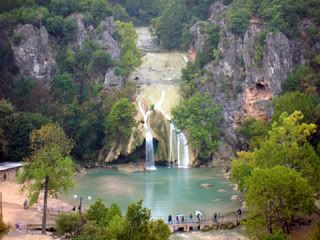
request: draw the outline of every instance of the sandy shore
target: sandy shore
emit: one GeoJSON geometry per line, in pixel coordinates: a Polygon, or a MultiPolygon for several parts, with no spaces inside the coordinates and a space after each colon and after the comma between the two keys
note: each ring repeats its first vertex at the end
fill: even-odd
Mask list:
{"type": "MultiPolygon", "coordinates": [[[[42,205],[42,198],[39,199],[39,203],[33,206],[28,209],[23,209],[23,203],[26,198],[27,200],[27,193],[21,191],[21,186],[15,182],[8,181],[6,182],[0,182],[0,192],[2,192],[3,212],[4,222],[11,226],[11,230],[8,236],[4,237],[3,239],[13,240],[16,239],[21,239],[25,240],[32,239],[53,239],[49,237],[33,235],[26,234],[25,228],[27,224],[40,224],[42,217],[41,211],[42,205]],[[21,222],[23,229],[22,233],[18,233],[14,231],[16,222],[21,222]]],[[[71,206],[57,199],[48,199],[48,208],[58,208],[71,209],[71,206]]],[[[54,223],[54,217],[48,217],[48,223],[54,223]]]]}

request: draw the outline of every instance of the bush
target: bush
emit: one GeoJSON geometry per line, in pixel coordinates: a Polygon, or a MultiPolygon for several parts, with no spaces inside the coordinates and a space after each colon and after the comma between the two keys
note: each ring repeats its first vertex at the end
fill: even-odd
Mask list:
{"type": "Polygon", "coordinates": [[[57,15],[64,16],[64,17],[69,15],[73,12],[80,11],[80,1],[78,0],[51,0],[50,5],[50,10],[51,10],[53,14],[57,15]]]}
{"type": "Polygon", "coordinates": [[[134,116],[136,112],[135,106],[131,103],[125,98],[121,98],[113,105],[111,110],[107,117],[106,121],[106,125],[107,131],[110,135],[111,139],[118,141],[118,143],[122,143],[128,141],[130,137],[132,132],[132,128],[134,127],[136,123],[135,124],[134,116]]]}
{"type": "Polygon", "coordinates": [[[106,50],[102,49],[97,49],[92,55],[92,57],[89,66],[89,70],[93,73],[104,71],[113,65],[113,63],[112,59],[110,55],[106,50]]]}
{"type": "Polygon", "coordinates": [[[304,79],[307,79],[310,74],[312,74],[313,71],[311,67],[302,65],[300,66],[299,66],[293,71],[288,75],[287,79],[283,82],[282,87],[282,88],[284,92],[293,91],[303,91],[303,88],[302,84],[304,81],[304,79]]]}
{"type": "Polygon", "coordinates": [[[1,220],[3,219],[0,219],[0,238],[4,235],[9,232],[10,228],[10,226],[6,224],[1,220]]]}
{"type": "Polygon", "coordinates": [[[297,92],[288,92],[281,96],[275,99],[274,99],[273,103],[274,109],[274,113],[272,117],[272,120],[277,121],[282,113],[286,111],[289,115],[291,114],[295,111],[301,111],[304,116],[304,120],[308,123],[313,122],[314,118],[314,116],[313,112],[314,108],[311,97],[310,96],[303,93],[297,92]]]}
{"type": "Polygon", "coordinates": [[[256,147],[258,147],[261,141],[262,141],[268,130],[267,124],[261,121],[251,118],[250,119],[246,119],[241,125],[240,129],[239,130],[240,135],[244,138],[250,149],[252,150],[256,147]]]}
{"type": "Polygon", "coordinates": [[[251,14],[250,8],[243,6],[239,8],[239,6],[234,6],[234,7],[230,9],[227,13],[227,21],[228,29],[233,33],[237,35],[243,35],[246,31],[248,28],[250,19],[252,12],[251,14]]]}
{"type": "Polygon", "coordinates": [[[285,240],[289,239],[280,231],[278,231],[266,237],[265,240],[285,240]]]}
{"type": "Polygon", "coordinates": [[[56,226],[57,234],[60,235],[65,235],[73,237],[79,235],[81,229],[85,223],[84,219],[83,218],[80,214],[76,213],[72,214],[62,214],[57,217],[56,222],[56,226]]]}
{"type": "Polygon", "coordinates": [[[102,223],[105,219],[107,215],[108,210],[103,203],[104,202],[100,199],[97,199],[94,204],[90,206],[90,207],[86,213],[86,216],[88,220],[95,221],[98,225],[102,223]]]}

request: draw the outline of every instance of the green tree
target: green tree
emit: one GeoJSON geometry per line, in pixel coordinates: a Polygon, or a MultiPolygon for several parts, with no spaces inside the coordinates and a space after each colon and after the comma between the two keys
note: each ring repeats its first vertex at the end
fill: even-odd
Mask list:
{"type": "Polygon", "coordinates": [[[149,224],[149,230],[150,234],[148,238],[146,239],[151,240],[168,240],[171,234],[169,229],[166,223],[162,220],[156,220],[154,221],[150,221],[149,224]]]}
{"type": "Polygon", "coordinates": [[[245,141],[248,145],[247,147],[251,150],[254,150],[254,148],[259,147],[264,138],[267,134],[268,128],[267,124],[265,122],[250,118],[251,119],[246,119],[241,125],[239,131],[241,137],[243,137],[245,141]]]}
{"type": "Polygon", "coordinates": [[[307,181],[297,172],[293,169],[289,169],[283,166],[277,166],[269,169],[260,169],[258,168],[254,170],[252,176],[248,178],[246,183],[247,191],[246,197],[248,209],[248,216],[247,227],[250,234],[254,239],[259,239],[269,233],[271,234],[276,230],[281,230],[289,234],[291,221],[298,216],[304,216],[305,214],[309,214],[313,211],[314,201],[313,192],[307,181]]]}
{"type": "Polygon", "coordinates": [[[90,60],[89,70],[94,73],[100,72],[104,70],[104,71],[113,65],[113,62],[110,55],[106,50],[102,49],[97,49],[92,55],[91,62],[90,60]]]}
{"type": "Polygon", "coordinates": [[[277,121],[283,112],[287,112],[290,116],[294,111],[301,111],[304,117],[304,121],[308,123],[313,122],[313,111],[314,109],[311,97],[305,94],[298,92],[289,92],[277,98],[273,101],[274,111],[274,113],[272,119],[273,121],[277,121]]]}
{"type": "Polygon", "coordinates": [[[212,152],[217,148],[219,141],[219,126],[221,122],[221,109],[207,94],[196,93],[195,95],[188,99],[183,102],[175,108],[172,112],[173,118],[172,120],[176,127],[182,131],[186,131],[191,145],[195,148],[199,157],[203,161],[208,160],[212,152]]]}
{"type": "Polygon", "coordinates": [[[319,171],[320,173],[320,161],[319,157],[314,149],[308,141],[309,137],[316,131],[316,124],[299,123],[303,118],[302,113],[297,111],[289,116],[287,113],[283,113],[280,117],[279,124],[278,122],[274,122],[264,141],[260,143],[260,147],[253,150],[253,152],[241,153],[240,157],[232,165],[232,174],[238,184],[243,186],[243,182],[248,175],[255,167],[266,168],[271,168],[278,165],[286,166],[289,168],[294,169],[301,173],[302,176],[306,178],[315,191],[319,190],[319,185],[317,184],[320,180],[319,171]]]}
{"type": "Polygon", "coordinates": [[[88,220],[90,220],[95,221],[98,225],[102,225],[106,218],[107,217],[108,209],[103,203],[101,199],[97,199],[94,204],[90,206],[86,213],[86,216],[88,220]]]}
{"type": "Polygon", "coordinates": [[[247,178],[251,176],[252,172],[256,166],[255,161],[255,156],[254,152],[238,152],[237,154],[237,158],[232,161],[231,164],[231,180],[236,183],[237,183],[240,191],[245,191],[246,186],[245,185],[247,178]]]}
{"type": "Polygon", "coordinates": [[[138,201],[140,202],[134,203],[129,205],[127,211],[125,218],[126,218],[126,222],[125,237],[126,240],[138,240],[143,239],[147,237],[149,232],[148,228],[148,224],[150,219],[151,213],[149,209],[145,208],[142,207],[142,201],[138,201]]]}
{"type": "Polygon", "coordinates": [[[316,124],[299,123],[303,118],[302,113],[297,111],[288,116],[288,113],[283,113],[280,117],[279,124],[278,122],[274,122],[271,129],[268,134],[268,137],[261,144],[260,148],[255,151],[255,157],[257,166],[266,167],[272,167],[278,165],[288,166],[289,167],[297,170],[308,180],[310,184],[316,190],[320,187],[316,183],[320,181],[319,171],[320,173],[320,160],[314,149],[308,141],[309,137],[316,131],[316,124]]]}
{"type": "Polygon", "coordinates": [[[61,236],[66,234],[71,237],[74,237],[80,234],[80,231],[83,226],[85,222],[82,216],[78,213],[75,213],[71,214],[62,214],[57,217],[55,225],[56,226],[57,234],[61,236]]]}
{"type": "Polygon", "coordinates": [[[127,225],[126,224],[126,220],[124,217],[117,215],[112,218],[112,219],[108,224],[106,233],[107,239],[114,240],[121,239],[125,240],[125,233],[127,225]]]}
{"type": "Polygon", "coordinates": [[[160,39],[161,44],[164,48],[171,49],[179,48],[182,42],[182,36],[184,24],[189,18],[189,11],[186,6],[185,1],[179,0],[173,0],[166,4],[165,8],[160,17],[156,19],[155,24],[156,32],[160,39]]]}
{"type": "Polygon", "coordinates": [[[113,105],[111,110],[107,117],[106,122],[107,131],[110,135],[111,139],[115,139],[119,142],[126,142],[130,137],[132,132],[132,128],[136,125],[134,118],[135,112],[136,114],[135,106],[128,101],[129,100],[125,98],[121,98],[113,105]]]}
{"type": "Polygon", "coordinates": [[[131,22],[129,23],[121,22],[116,20],[116,24],[117,34],[120,41],[121,49],[121,61],[120,65],[117,70],[117,74],[120,75],[126,75],[136,67],[140,65],[141,63],[141,54],[140,50],[136,47],[137,34],[135,30],[134,26],[131,22]]]}
{"type": "Polygon", "coordinates": [[[8,123],[6,127],[6,134],[8,138],[8,143],[7,147],[8,151],[6,155],[9,160],[16,161],[21,161],[25,158],[28,157],[32,150],[30,142],[30,133],[34,130],[41,128],[44,125],[50,122],[49,118],[39,113],[22,112],[18,112],[11,115],[8,119],[8,123]]]}
{"type": "Polygon", "coordinates": [[[299,66],[290,73],[285,81],[283,82],[282,87],[282,88],[284,92],[293,91],[302,91],[304,90],[303,86],[303,82],[306,82],[310,76],[310,74],[314,71],[308,66],[301,65],[303,66],[299,66]]]}
{"type": "Polygon", "coordinates": [[[6,127],[8,126],[9,122],[9,118],[14,112],[14,106],[9,102],[3,99],[1,99],[0,102],[0,147],[1,161],[3,161],[5,156],[7,153],[7,147],[9,143],[9,139],[6,133],[6,127]]]}
{"type": "Polygon", "coordinates": [[[71,74],[67,73],[61,73],[63,74],[58,74],[54,76],[51,86],[51,94],[55,100],[61,102],[65,103],[69,103],[75,98],[76,94],[76,89],[73,83],[72,76],[71,74]]]}
{"type": "Polygon", "coordinates": [[[40,191],[44,190],[43,214],[42,225],[42,233],[46,235],[47,203],[48,196],[57,197],[57,194],[62,191],[67,191],[73,184],[72,180],[73,170],[73,163],[69,155],[73,145],[72,140],[68,139],[63,130],[59,127],[53,124],[47,124],[38,130],[34,130],[30,135],[31,147],[33,151],[30,157],[25,160],[25,164],[23,170],[18,177],[18,181],[24,184],[23,188],[27,188],[29,193],[30,203],[32,204],[36,202],[39,196],[40,191]]]}

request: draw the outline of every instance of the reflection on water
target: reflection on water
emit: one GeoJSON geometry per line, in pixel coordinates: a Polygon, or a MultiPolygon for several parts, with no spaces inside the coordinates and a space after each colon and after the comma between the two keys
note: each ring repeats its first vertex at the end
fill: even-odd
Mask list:
{"type": "MultiPolygon", "coordinates": [[[[144,200],[144,205],[152,210],[152,216],[155,218],[161,218],[166,219],[169,214],[174,214],[182,213],[187,216],[197,210],[199,210],[206,214],[211,216],[214,212],[218,212],[222,214],[233,212],[240,206],[240,202],[231,200],[231,196],[236,194],[233,190],[229,182],[222,177],[220,169],[184,169],[160,167],[157,171],[142,173],[126,174],[111,170],[102,169],[90,170],[85,176],[77,176],[74,189],[67,195],[61,197],[72,204],[78,204],[72,197],[74,193],[87,199],[86,195],[92,197],[91,203],[98,198],[102,198],[106,204],[117,203],[124,211],[130,203],[140,200],[144,200]],[[202,184],[209,184],[213,186],[207,189],[199,187],[202,184]],[[226,191],[217,191],[222,188],[226,191]]],[[[88,206],[90,202],[83,203],[88,206]]]]}

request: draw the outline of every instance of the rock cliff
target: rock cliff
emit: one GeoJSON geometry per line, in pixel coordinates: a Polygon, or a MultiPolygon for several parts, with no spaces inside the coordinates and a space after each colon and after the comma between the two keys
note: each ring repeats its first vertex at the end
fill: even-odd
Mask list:
{"type": "MultiPolygon", "coordinates": [[[[239,147],[239,142],[237,130],[243,120],[251,117],[263,120],[269,119],[272,113],[271,100],[276,96],[280,94],[282,82],[285,80],[289,72],[293,70],[296,65],[305,63],[305,49],[302,41],[298,39],[290,40],[282,32],[276,33],[267,32],[261,19],[253,17],[250,23],[250,27],[242,37],[237,36],[228,31],[226,20],[223,14],[227,8],[223,5],[222,1],[218,1],[211,6],[210,11],[210,16],[206,24],[217,24],[220,29],[220,37],[218,47],[218,59],[204,66],[205,74],[200,78],[196,80],[197,87],[200,91],[209,93],[216,102],[223,106],[224,125],[222,137],[223,142],[235,147],[239,147]]],[[[197,53],[205,48],[205,43],[208,36],[206,32],[200,29],[206,25],[202,22],[197,22],[190,30],[192,34],[193,38],[190,48],[197,53]]],[[[213,158],[220,158],[218,154],[213,158]]]]}
{"type": "MultiPolygon", "coordinates": [[[[58,51],[58,46],[53,37],[49,35],[45,27],[43,25],[40,29],[30,24],[18,25],[14,30],[14,35],[16,39],[12,44],[15,62],[22,73],[42,82],[46,85],[49,86],[54,74],[57,70],[56,56],[58,51]]],[[[83,15],[81,14],[75,14],[67,18],[73,18],[75,22],[75,33],[74,40],[68,45],[76,51],[81,48],[86,40],[92,40],[109,53],[114,61],[119,61],[121,57],[120,45],[114,37],[116,31],[116,27],[112,17],[107,17],[95,28],[92,26],[86,26],[83,15]]],[[[124,78],[122,77],[116,76],[114,69],[106,69],[104,73],[95,76],[91,76],[91,80],[104,83],[105,89],[116,88],[121,89],[124,84],[124,78]]]]}
{"type": "Polygon", "coordinates": [[[39,81],[45,85],[48,86],[54,74],[57,69],[57,64],[55,58],[55,53],[53,49],[53,43],[49,37],[47,30],[43,26],[39,29],[30,24],[24,25],[18,25],[14,30],[15,41],[13,42],[12,47],[14,55],[15,64],[19,67],[21,73],[29,76],[39,81]]]}

